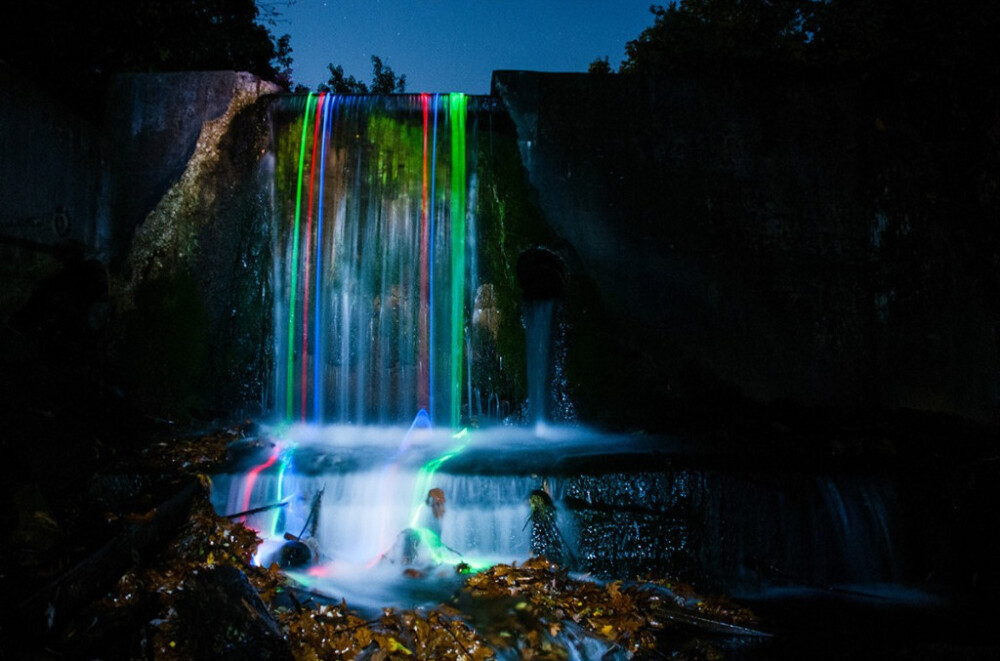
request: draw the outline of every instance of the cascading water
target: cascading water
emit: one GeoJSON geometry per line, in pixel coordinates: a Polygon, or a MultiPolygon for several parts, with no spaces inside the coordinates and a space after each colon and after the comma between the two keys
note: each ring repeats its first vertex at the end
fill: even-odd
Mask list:
{"type": "MultiPolygon", "coordinates": [[[[772,548],[755,537],[757,509],[740,510],[735,524],[727,518],[734,491],[674,463],[684,452],[675,441],[639,436],[615,436],[556,425],[462,429],[468,418],[497,416],[504,408],[487,385],[475,382],[474,361],[487,354],[501,363],[505,358],[476,347],[473,331],[496,335],[498,310],[494,286],[479,278],[477,244],[490,230],[476,225],[476,122],[490,108],[491,100],[458,94],[376,97],[314,94],[276,98],[272,110],[272,146],[265,158],[273,207],[274,363],[270,406],[274,419],[251,459],[214,480],[213,503],[221,514],[252,512],[241,518],[265,538],[258,561],[284,563],[315,588],[370,607],[423,599],[402,576],[401,567],[447,567],[435,575],[446,590],[453,586],[455,565],[481,566],[525,559],[532,550],[529,498],[544,486],[558,510],[562,540],[577,553],[578,569],[630,577],[642,571],[665,572],[698,562],[732,575],[750,553],[769,554],[772,548]],[[723,557],[716,532],[741,533],[740,558],[723,557]],[[308,543],[309,564],[281,555],[289,543],[308,543]]],[[[537,248],[519,259],[531,423],[547,422],[552,389],[555,320],[566,283],[565,267],[551,252],[537,248]]],[[[858,497],[868,498],[867,510],[888,517],[878,500],[887,490],[823,488],[819,505],[801,516],[803,530],[826,511],[837,535],[817,537],[816,548],[833,543],[844,549],[878,549],[884,566],[892,568],[891,520],[852,521],[858,497]]],[[[738,501],[752,504],[761,491],[751,485],[738,501]]],[[[782,504],[766,517],[781,522],[789,509],[782,504]]],[[[859,577],[849,572],[820,578],[847,582],[859,577]]],[[[885,578],[866,566],[863,581],[885,578]]],[[[801,534],[771,527],[767,535],[801,534]]],[[[845,556],[847,566],[858,568],[858,559],[845,556]]]]}
{"type": "Polygon", "coordinates": [[[277,98],[272,107],[272,149],[264,160],[272,171],[274,327],[273,446],[245,472],[216,476],[215,507],[230,514],[271,506],[244,519],[267,539],[261,548],[260,562],[280,561],[285,542],[309,538],[314,558],[310,581],[333,581],[344,591],[346,579],[364,574],[399,575],[399,566],[420,563],[478,566],[527,558],[529,554],[528,495],[542,484],[538,476],[523,472],[487,476],[447,470],[452,459],[482,442],[481,433],[462,430],[463,416],[484,413],[473,401],[484,389],[473,383],[474,344],[470,324],[496,327],[496,310],[483,298],[493,285],[479,286],[476,213],[476,122],[493,101],[459,94],[436,95],[352,96],[312,94],[277,98]]]}
{"type": "Polygon", "coordinates": [[[275,328],[276,356],[274,409],[284,421],[398,424],[409,421],[422,408],[437,426],[459,427],[466,317],[469,307],[466,283],[475,283],[474,261],[468,258],[475,219],[468,207],[470,180],[468,169],[476,155],[466,140],[469,97],[460,94],[374,97],[322,94],[285,99],[274,109],[274,149],[278,162],[275,185],[275,328]]]}

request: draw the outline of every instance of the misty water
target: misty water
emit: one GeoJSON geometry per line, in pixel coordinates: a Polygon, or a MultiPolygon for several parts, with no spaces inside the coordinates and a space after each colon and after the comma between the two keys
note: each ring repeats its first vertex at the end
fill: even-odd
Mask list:
{"type": "Polygon", "coordinates": [[[400,95],[385,98],[323,95],[281,97],[272,108],[272,145],[262,178],[273,205],[273,366],[262,433],[232,448],[232,463],[213,479],[212,503],[220,514],[235,515],[263,539],[254,562],[283,565],[289,576],[311,590],[373,612],[385,606],[409,607],[443,602],[463,583],[463,572],[527,560],[532,554],[529,496],[541,489],[551,498],[570,570],[594,580],[670,574],[694,577],[709,588],[765,602],[822,596],[882,603],[918,603],[931,597],[913,589],[898,560],[899,505],[892,481],[867,475],[803,474],[778,467],[736,469],[694,441],[641,434],[608,434],[576,423],[567,401],[555,336],[558,300],[523,301],[517,328],[525,334],[523,356],[498,355],[496,308],[486,308],[500,274],[485,271],[484,238],[492,236],[475,215],[482,173],[476,169],[477,130],[489,101],[462,95],[400,95]],[[523,403],[502,403],[494,380],[513,360],[523,360],[528,382],[523,403]]]}

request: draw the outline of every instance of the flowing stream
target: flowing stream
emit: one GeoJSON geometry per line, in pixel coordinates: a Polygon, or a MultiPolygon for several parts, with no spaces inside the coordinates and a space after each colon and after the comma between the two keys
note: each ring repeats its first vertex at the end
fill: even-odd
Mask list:
{"type": "Polygon", "coordinates": [[[680,440],[598,433],[578,426],[549,424],[554,301],[533,301],[521,311],[526,331],[529,426],[463,426],[473,413],[501,412],[488,388],[475,382],[471,320],[489,317],[492,289],[479,276],[475,130],[491,100],[459,94],[373,96],[309,95],[281,97],[273,104],[271,152],[264,158],[273,213],[274,364],[270,399],[272,418],[261,437],[248,443],[230,472],[214,476],[213,503],[225,515],[263,509],[242,519],[264,538],[257,561],[283,563],[294,576],[316,589],[370,607],[441,599],[457,582],[456,568],[480,569],[494,563],[526,560],[531,552],[529,495],[543,488],[555,504],[559,530],[576,570],[618,577],[683,569],[745,586],[770,571],[807,585],[875,584],[896,580],[896,505],[891,483],[828,477],[771,481],[685,466],[693,450],[680,440]],[[306,556],[287,556],[289,543],[304,545],[306,556]]]}

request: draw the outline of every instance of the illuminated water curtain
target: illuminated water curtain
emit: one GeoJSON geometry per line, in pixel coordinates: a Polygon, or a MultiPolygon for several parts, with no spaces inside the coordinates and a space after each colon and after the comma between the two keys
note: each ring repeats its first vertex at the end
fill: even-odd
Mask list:
{"type": "Polygon", "coordinates": [[[434,424],[456,429],[460,422],[465,329],[470,307],[466,282],[474,282],[468,259],[469,190],[467,133],[468,97],[462,94],[376,97],[313,94],[282,98],[272,144],[274,158],[275,413],[286,422],[402,423],[410,420],[419,409],[427,410],[434,424]]]}

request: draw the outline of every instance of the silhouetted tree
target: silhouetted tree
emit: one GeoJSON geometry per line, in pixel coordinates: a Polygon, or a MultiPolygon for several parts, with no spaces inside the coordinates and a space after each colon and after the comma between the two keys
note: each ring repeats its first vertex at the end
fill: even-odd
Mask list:
{"type": "Polygon", "coordinates": [[[936,0],[678,0],[668,5],[650,7],[655,23],[626,45],[626,57],[619,72],[660,73],[668,71],[720,72],[755,68],[762,71],[806,67],[857,74],[862,77],[881,77],[897,83],[901,78],[941,77],[944,81],[975,76],[985,85],[997,77],[992,63],[1000,52],[1000,3],[943,3],[936,0]]]}
{"type": "Polygon", "coordinates": [[[323,91],[344,94],[388,94],[405,92],[405,74],[397,76],[392,69],[384,64],[379,56],[373,55],[371,59],[373,66],[373,73],[372,82],[370,87],[352,75],[346,75],[341,65],[327,64],[331,75],[327,82],[318,86],[318,91],[323,91]]]}
{"type": "Polygon", "coordinates": [[[373,75],[371,91],[374,94],[382,94],[401,93],[405,92],[405,74],[396,76],[393,71],[389,66],[383,64],[382,60],[377,56],[373,55],[371,59],[373,64],[373,75]]]}
{"type": "Polygon", "coordinates": [[[614,72],[609,63],[609,58],[607,55],[602,58],[598,58],[591,62],[588,68],[588,73],[598,75],[606,75],[614,72]]]}
{"type": "Polygon", "coordinates": [[[827,80],[839,84],[846,107],[852,108],[862,142],[858,147],[880,209],[907,217],[911,227],[932,228],[922,240],[917,229],[905,239],[912,254],[933,253],[941,243],[962,257],[963,268],[979,268],[975,281],[994,298],[1000,297],[1000,222],[1000,69],[994,65],[1000,55],[1000,2],[942,2],[938,0],[678,0],[667,6],[651,6],[655,22],[626,46],[627,58],[618,73],[742,76],[752,72],[758,81],[777,74],[792,73],[791,80],[827,80]]]}
{"type": "Polygon", "coordinates": [[[627,59],[622,63],[621,72],[655,73],[671,70],[707,70],[728,69],[735,64],[750,63],[761,64],[788,63],[803,60],[805,45],[811,40],[810,27],[816,0],[681,0],[666,6],[653,6],[654,24],[626,45],[627,59]]]}
{"type": "Polygon", "coordinates": [[[273,81],[287,88],[291,86],[292,80],[292,66],[293,58],[291,57],[292,49],[290,42],[290,35],[283,33],[275,42],[275,47],[276,51],[273,60],[276,69],[276,73],[273,81]]]}
{"type": "Polygon", "coordinates": [[[318,91],[325,92],[331,92],[341,94],[363,94],[368,92],[367,85],[363,82],[356,79],[353,75],[346,76],[343,68],[340,64],[335,67],[332,63],[327,65],[330,72],[330,77],[327,83],[318,85],[318,91]]]}
{"type": "Polygon", "coordinates": [[[0,41],[0,58],[13,69],[45,86],[57,86],[71,95],[103,98],[101,91],[110,74],[122,72],[217,70],[247,71],[266,79],[290,84],[291,47],[287,34],[275,39],[267,24],[275,25],[276,10],[270,7],[262,14],[254,0],[99,0],[95,3],[75,0],[35,0],[23,4],[9,16],[5,38],[0,41]]]}

